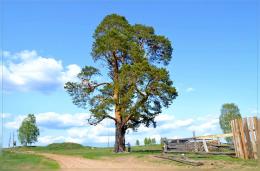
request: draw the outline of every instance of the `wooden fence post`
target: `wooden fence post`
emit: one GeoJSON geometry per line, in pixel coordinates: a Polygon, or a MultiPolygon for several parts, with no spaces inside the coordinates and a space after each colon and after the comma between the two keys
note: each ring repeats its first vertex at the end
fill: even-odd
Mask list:
{"type": "Polygon", "coordinates": [[[249,130],[251,134],[252,150],[253,154],[252,154],[254,159],[258,159],[257,152],[257,117],[252,117],[254,118],[250,118],[249,126],[249,130]]]}
{"type": "Polygon", "coordinates": [[[244,126],[242,118],[241,121],[239,118],[239,125],[241,137],[242,142],[242,146],[244,153],[244,159],[249,159],[249,153],[247,147],[247,146],[245,138],[244,126]]]}
{"type": "MultiPolygon", "coordinates": [[[[247,153],[247,154],[246,158],[248,159],[252,159],[254,158],[252,146],[252,140],[250,136],[250,133],[248,127],[248,119],[249,119],[249,122],[250,124],[251,118],[246,119],[248,118],[245,118],[242,120],[243,126],[242,128],[245,136],[244,135],[245,143],[245,149],[247,153]]],[[[252,133],[254,133],[253,130],[252,133]]]]}
{"type": "Polygon", "coordinates": [[[207,152],[209,152],[206,141],[207,140],[203,139],[203,145],[205,152],[209,153],[207,152]]]}
{"type": "Polygon", "coordinates": [[[232,126],[231,124],[232,128],[232,131],[234,144],[236,155],[236,157],[240,157],[239,153],[240,154],[238,147],[239,147],[236,134],[235,125],[235,120],[232,120],[231,122],[232,126]]]}
{"type": "Polygon", "coordinates": [[[259,162],[257,163],[260,163],[260,119],[257,119],[257,120],[256,124],[257,122],[255,129],[256,127],[256,131],[257,143],[257,148],[258,158],[259,162]]]}
{"type": "Polygon", "coordinates": [[[198,152],[198,147],[196,138],[195,131],[193,131],[194,144],[194,148],[195,152],[198,152]]]}
{"type": "MultiPolygon", "coordinates": [[[[260,120],[256,117],[251,118],[237,119],[232,120],[230,123],[233,136],[234,148],[235,146],[236,157],[243,158],[241,159],[260,159],[260,124],[260,120]]],[[[259,160],[259,164],[260,162],[260,160],[259,160]]]]}

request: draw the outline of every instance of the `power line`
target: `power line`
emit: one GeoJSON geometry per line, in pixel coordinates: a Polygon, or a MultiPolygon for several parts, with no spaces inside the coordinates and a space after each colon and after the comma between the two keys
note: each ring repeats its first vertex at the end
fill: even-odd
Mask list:
{"type": "Polygon", "coordinates": [[[256,113],[258,116],[259,106],[259,46],[258,48],[259,44],[259,40],[257,40],[257,65],[256,63],[257,67],[257,71],[256,78],[257,76],[256,81],[257,82],[256,85],[257,86],[256,89],[257,92],[256,95],[257,93],[256,98],[256,106],[257,110],[255,111],[258,113],[256,113]]]}
{"type": "Polygon", "coordinates": [[[3,63],[4,65],[3,58],[3,53],[4,47],[3,43],[4,43],[3,39],[4,33],[3,34],[4,26],[4,0],[2,0],[1,7],[1,13],[2,11],[1,16],[1,65],[2,63],[1,69],[2,73],[1,80],[1,89],[2,87],[1,96],[1,108],[2,106],[1,111],[1,141],[0,154],[2,154],[3,143],[4,139],[4,127],[3,129],[4,121],[4,112],[3,105],[4,107],[3,103],[4,97],[3,92],[4,94],[3,89],[3,63]]]}
{"type": "Polygon", "coordinates": [[[257,53],[256,51],[256,69],[257,71],[256,78],[257,76],[256,81],[256,87],[257,85],[256,89],[257,93],[256,91],[256,115],[260,114],[259,113],[259,14],[258,10],[259,8],[259,4],[257,0],[256,4],[257,2],[256,7],[256,32],[257,30],[256,35],[257,40],[256,45],[257,46],[256,49],[257,53]]]}

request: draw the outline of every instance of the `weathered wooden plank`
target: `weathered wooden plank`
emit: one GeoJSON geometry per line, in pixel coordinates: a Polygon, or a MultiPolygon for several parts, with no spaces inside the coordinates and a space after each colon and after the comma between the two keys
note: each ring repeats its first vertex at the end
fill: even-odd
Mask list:
{"type": "Polygon", "coordinates": [[[239,126],[240,130],[241,138],[242,149],[244,152],[244,159],[249,159],[249,156],[248,151],[246,145],[245,137],[245,133],[243,127],[243,123],[242,119],[238,119],[239,126]]]}
{"type": "Polygon", "coordinates": [[[248,122],[250,130],[249,128],[249,134],[251,135],[250,138],[252,146],[252,157],[253,159],[257,159],[257,153],[256,138],[256,126],[254,122],[254,118],[249,118],[248,122]]]}
{"type": "Polygon", "coordinates": [[[234,119],[235,125],[235,129],[238,145],[238,153],[239,157],[244,159],[245,158],[244,155],[243,144],[242,143],[240,129],[239,125],[239,121],[236,119],[235,121],[234,119]]]}
{"type": "Polygon", "coordinates": [[[203,145],[205,152],[209,153],[207,152],[209,152],[205,138],[203,141],[203,145]]]}
{"type": "Polygon", "coordinates": [[[259,162],[257,163],[260,163],[260,119],[257,119],[255,127],[256,129],[256,140],[257,144],[256,142],[257,146],[257,153],[259,162]]]}
{"type": "Polygon", "coordinates": [[[238,158],[237,153],[238,153],[237,149],[237,145],[235,132],[234,127],[234,120],[233,120],[229,123],[231,124],[232,136],[234,146],[236,155],[238,158]]]}
{"type": "Polygon", "coordinates": [[[215,155],[224,155],[235,156],[236,155],[235,152],[206,152],[208,153],[204,152],[197,152],[194,154],[202,154],[215,155]]]}
{"type": "Polygon", "coordinates": [[[196,161],[188,159],[189,158],[182,158],[172,157],[160,156],[156,156],[154,157],[165,159],[174,161],[179,162],[181,163],[190,165],[195,166],[200,166],[204,164],[201,162],[196,161]]]}
{"type": "Polygon", "coordinates": [[[259,142],[257,138],[259,137],[258,134],[259,133],[258,128],[259,124],[258,126],[258,118],[257,117],[253,117],[253,123],[255,131],[254,132],[254,136],[255,134],[254,138],[254,142],[253,147],[255,159],[259,159],[260,157],[257,152],[259,152],[259,151],[258,147],[257,147],[260,142],[259,142]]]}
{"type": "Polygon", "coordinates": [[[194,140],[193,138],[194,142],[194,148],[195,152],[198,152],[197,140],[196,139],[195,131],[193,131],[193,136],[194,140]]]}
{"type": "MultiPolygon", "coordinates": [[[[207,155],[223,155],[234,156],[237,154],[234,152],[207,152],[209,153],[203,152],[195,152],[192,154],[207,155]]],[[[185,153],[183,154],[187,153],[191,153],[188,151],[168,151],[165,153],[172,153],[172,154],[176,153],[174,154],[179,153],[185,153]]]]}
{"type": "Polygon", "coordinates": [[[231,137],[234,135],[232,133],[228,133],[226,134],[220,134],[212,135],[200,136],[196,136],[196,139],[213,139],[222,138],[231,137]]]}
{"type": "Polygon", "coordinates": [[[233,145],[235,145],[236,153],[236,157],[240,157],[240,149],[239,138],[237,132],[236,124],[236,120],[233,120],[233,133],[234,135],[233,136],[235,140],[235,144],[233,145]]]}
{"type": "Polygon", "coordinates": [[[251,138],[250,138],[249,129],[248,129],[248,123],[250,123],[250,118],[247,119],[247,118],[243,118],[242,123],[243,125],[242,129],[243,129],[243,132],[244,132],[244,140],[245,140],[245,144],[244,144],[245,145],[245,150],[247,152],[247,157],[246,158],[248,158],[248,159],[253,159],[254,158],[254,155],[253,155],[252,142],[251,142],[251,138]],[[249,119],[249,122],[248,122],[248,119],[249,119]]]}

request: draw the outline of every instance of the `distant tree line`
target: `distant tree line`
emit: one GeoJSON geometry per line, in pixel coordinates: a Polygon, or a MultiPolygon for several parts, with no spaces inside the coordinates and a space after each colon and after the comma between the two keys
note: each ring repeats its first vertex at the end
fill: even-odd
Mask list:
{"type": "Polygon", "coordinates": [[[151,138],[149,137],[144,139],[144,144],[145,146],[149,145],[153,145],[156,144],[156,139],[155,138],[151,138]]]}

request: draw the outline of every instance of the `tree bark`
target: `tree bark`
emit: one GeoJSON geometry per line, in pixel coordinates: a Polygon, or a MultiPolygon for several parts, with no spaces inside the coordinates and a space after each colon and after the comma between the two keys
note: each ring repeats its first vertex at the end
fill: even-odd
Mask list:
{"type": "Polygon", "coordinates": [[[124,152],[125,150],[125,134],[126,130],[124,126],[123,127],[121,123],[116,123],[115,126],[116,127],[115,130],[115,147],[114,152],[118,153],[119,152],[124,152]]]}
{"type": "Polygon", "coordinates": [[[115,52],[113,52],[114,62],[114,72],[113,70],[114,78],[113,77],[114,85],[114,96],[113,96],[115,104],[115,120],[116,118],[115,127],[115,148],[114,150],[116,153],[125,151],[125,132],[126,130],[124,125],[125,125],[122,121],[122,117],[121,113],[119,95],[120,90],[119,89],[119,68],[117,58],[115,52]]]}

